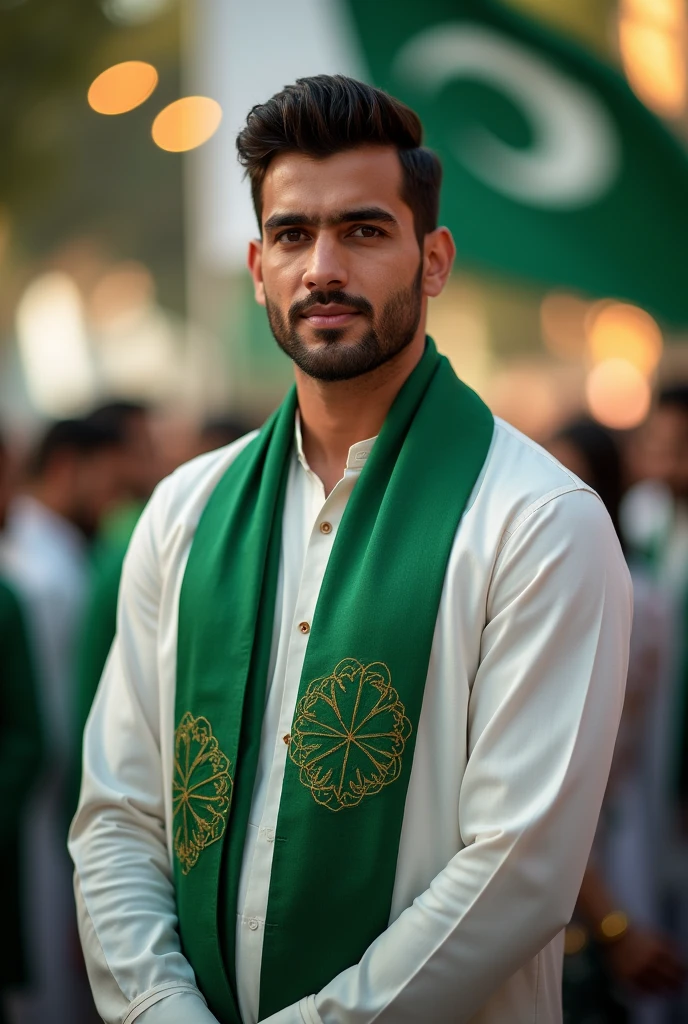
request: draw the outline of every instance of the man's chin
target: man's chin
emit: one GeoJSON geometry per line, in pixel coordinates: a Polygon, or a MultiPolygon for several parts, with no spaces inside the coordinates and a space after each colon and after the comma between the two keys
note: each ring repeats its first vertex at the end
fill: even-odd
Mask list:
{"type": "Polygon", "coordinates": [[[347,340],[347,330],[344,326],[343,328],[312,328],[309,332],[311,337],[302,339],[305,347],[310,347],[314,341],[327,344],[342,343],[347,340]]]}
{"type": "Polygon", "coordinates": [[[352,347],[361,343],[366,333],[365,327],[360,322],[354,321],[339,327],[306,327],[297,332],[302,345],[306,348],[311,348],[314,343],[326,344],[339,343],[347,343],[352,347]]]}

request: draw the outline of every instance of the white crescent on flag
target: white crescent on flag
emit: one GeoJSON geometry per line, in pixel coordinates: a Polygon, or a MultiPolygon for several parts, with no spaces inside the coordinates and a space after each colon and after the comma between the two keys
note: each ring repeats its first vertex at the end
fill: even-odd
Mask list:
{"type": "Polygon", "coordinates": [[[618,132],[609,112],[591,90],[569,77],[526,46],[484,26],[450,22],[435,25],[411,38],[399,51],[392,70],[400,82],[406,81],[430,95],[438,93],[452,80],[470,78],[499,89],[521,109],[532,126],[535,143],[526,149],[512,147],[487,129],[478,125],[459,134],[448,129],[455,158],[487,185],[517,201],[537,207],[572,209],[588,206],[604,196],[617,178],[621,160],[621,147],[618,132]]]}

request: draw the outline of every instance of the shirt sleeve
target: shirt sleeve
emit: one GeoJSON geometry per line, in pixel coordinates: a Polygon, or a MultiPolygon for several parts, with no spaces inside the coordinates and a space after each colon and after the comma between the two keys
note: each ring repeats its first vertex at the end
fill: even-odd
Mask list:
{"type": "Polygon", "coordinates": [[[172,997],[166,997],[159,1000],[143,1011],[137,1019],[137,1024],[217,1024],[217,1020],[207,1007],[199,993],[181,992],[172,997]]]}
{"type": "Polygon", "coordinates": [[[632,599],[628,573],[613,528],[598,497],[579,489],[545,498],[520,518],[498,555],[490,588],[479,667],[473,682],[469,716],[469,758],[457,810],[464,847],[404,913],[370,946],[359,963],[339,975],[314,996],[269,1018],[270,1024],[410,1024],[431,1018],[435,1024],[466,1024],[497,989],[560,932],[570,919],[587,861],[603,797],[622,706],[627,668],[632,599]]]}
{"type": "Polygon", "coordinates": [[[133,536],[122,577],[116,637],[85,732],[83,752],[83,778],[79,806],[71,828],[69,847],[75,866],[75,889],[80,935],[97,1009],[106,1024],[130,1024],[163,998],[171,1021],[182,995],[189,996],[193,1009],[184,1016],[185,1024],[206,1024],[213,1020],[195,984],[193,970],[180,950],[172,875],[165,835],[157,661],[157,636],[160,596],[160,562],[156,540],[156,520],[165,501],[165,482],[152,499],[133,536]]]}

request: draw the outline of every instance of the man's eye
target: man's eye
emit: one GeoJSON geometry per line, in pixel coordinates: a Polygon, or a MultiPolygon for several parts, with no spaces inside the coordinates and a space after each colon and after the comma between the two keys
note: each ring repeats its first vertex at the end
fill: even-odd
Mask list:
{"type": "Polygon", "coordinates": [[[351,232],[352,237],[357,237],[370,238],[383,235],[379,228],[369,225],[361,225],[351,232]]]}
{"type": "Polygon", "coordinates": [[[284,241],[293,243],[301,241],[304,236],[303,230],[295,229],[290,229],[283,232],[277,238],[278,241],[284,241]]]}

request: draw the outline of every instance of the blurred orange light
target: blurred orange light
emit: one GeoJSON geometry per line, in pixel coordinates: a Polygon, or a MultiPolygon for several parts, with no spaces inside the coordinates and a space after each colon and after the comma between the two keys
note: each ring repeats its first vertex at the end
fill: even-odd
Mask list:
{"type": "Polygon", "coordinates": [[[113,66],[102,72],[92,83],[88,91],[88,102],[96,112],[107,115],[121,114],[130,111],[143,103],[153,93],[158,81],[158,73],[153,65],[139,61],[127,61],[113,66]]]}
{"type": "Polygon", "coordinates": [[[599,363],[611,359],[622,359],[630,363],[646,376],[651,374],[656,367],[662,354],[663,342],[661,330],[655,320],[644,309],[625,303],[604,303],[588,326],[588,350],[593,363],[599,363]]]}
{"type": "Polygon", "coordinates": [[[625,0],[619,22],[619,44],[625,72],[630,85],[643,102],[660,115],[671,118],[679,116],[685,107],[687,95],[687,77],[685,37],[686,21],[683,0],[625,0]]]}
{"type": "Polygon", "coordinates": [[[222,116],[222,109],[217,101],[205,96],[190,96],[178,100],[170,104],[159,113],[153,122],[152,131],[153,141],[164,150],[174,152],[181,152],[193,149],[205,143],[215,132],[219,126],[222,116]]]}
{"type": "Polygon", "coordinates": [[[622,0],[622,6],[624,14],[657,24],[675,27],[680,23],[683,12],[683,0],[622,0]]]}
{"type": "Polygon", "coordinates": [[[600,363],[591,370],[586,381],[586,396],[589,409],[594,418],[607,427],[614,429],[630,429],[639,425],[645,418],[649,410],[651,401],[651,386],[639,369],[624,359],[610,358],[600,363]]]}

